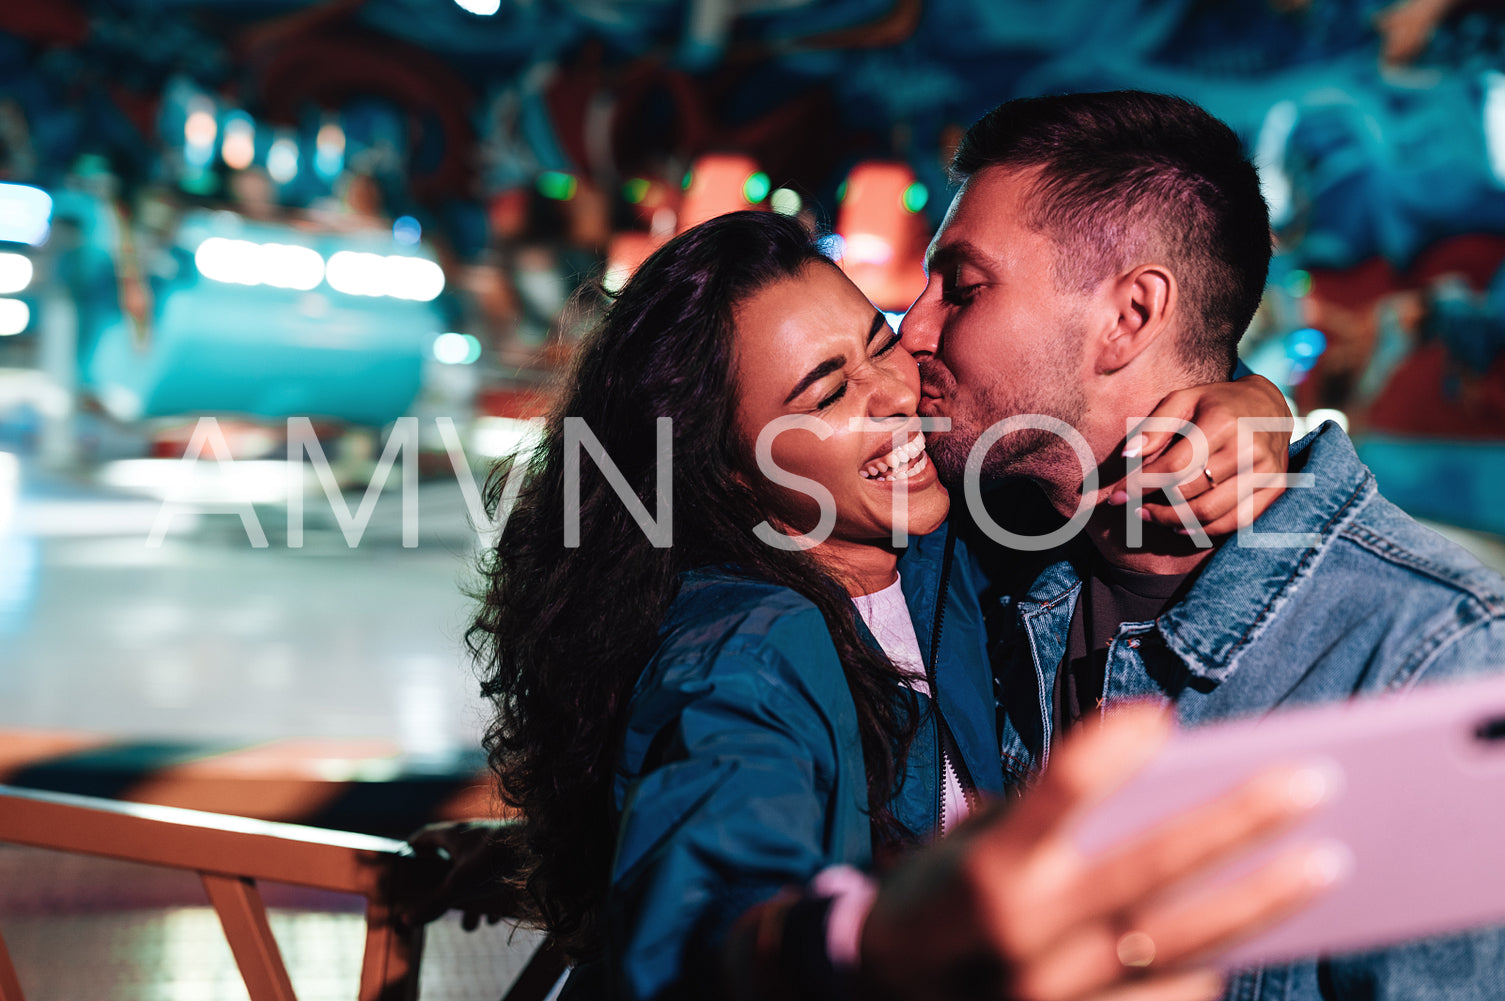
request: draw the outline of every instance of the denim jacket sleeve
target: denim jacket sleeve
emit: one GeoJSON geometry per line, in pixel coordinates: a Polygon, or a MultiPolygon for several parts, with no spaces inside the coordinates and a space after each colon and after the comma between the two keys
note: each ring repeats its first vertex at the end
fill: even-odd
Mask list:
{"type": "MultiPolygon", "coordinates": [[[[1425,655],[1416,666],[1415,681],[1419,684],[1437,684],[1478,674],[1495,674],[1505,672],[1505,607],[1488,605],[1476,599],[1457,609],[1447,622],[1446,628],[1436,629],[1431,637],[1434,649],[1419,651],[1425,655]]],[[[1404,683],[1411,678],[1396,679],[1404,683]]]]}
{"type": "Polygon", "coordinates": [[[1318,984],[1323,998],[1347,1001],[1494,1001],[1505,995],[1505,929],[1491,928],[1407,943],[1379,951],[1328,960],[1318,972],[1318,984]]]}
{"type": "Polygon", "coordinates": [[[855,711],[833,644],[819,614],[811,605],[806,612],[781,615],[752,632],[684,637],[651,663],[633,698],[616,792],[620,820],[605,925],[605,959],[616,997],[632,999],[716,996],[720,948],[730,927],[744,911],[835,863],[870,863],[865,781],[855,711]]]}

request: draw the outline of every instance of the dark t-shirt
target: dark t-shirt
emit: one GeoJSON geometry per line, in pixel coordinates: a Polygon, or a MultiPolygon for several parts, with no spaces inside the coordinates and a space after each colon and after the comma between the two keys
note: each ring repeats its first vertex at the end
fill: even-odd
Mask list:
{"type": "Polygon", "coordinates": [[[1177,601],[1193,574],[1162,575],[1134,572],[1109,564],[1094,551],[1084,560],[1082,591],[1073,613],[1066,651],[1054,694],[1055,721],[1061,731],[1099,710],[1104,688],[1108,648],[1122,623],[1152,621],[1177,601]]]}

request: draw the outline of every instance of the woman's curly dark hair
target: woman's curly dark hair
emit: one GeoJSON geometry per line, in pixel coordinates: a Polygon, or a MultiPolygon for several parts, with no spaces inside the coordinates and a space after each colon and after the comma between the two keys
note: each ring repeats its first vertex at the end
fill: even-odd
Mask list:
{"type": "MultiPolygon", "coordinates": [[[[812,267],[832,267],[804,225],[775,214],[741,211],[713,219],[671,240],[642,265],[578,349],[570,378],[547,419],[539,446],[520,458],[528,474],[494,549],[482,556],[483,603],[466,635],[495,713],[484,738],[503,801],[524,818],[514,830],[524,867],[517,878],[536,909],[529,917],[550,930],[569,954],[577,957],[598,948],[597,921],[608,887],[614,844],[612,781],[631,689],[658,645],[658,630],[686,569],[721,564],[795,590],[817,605],[830,629],[859,715],[875,844],[881,847],[908,840],[889,807],[917,726],[916,702],[894,666],[861,638],[846,588],[809,553],[778,550],[757,540],[751,529],[780,507],[753,462],[751,443],[737,430],[733,311],[757,291],[812,267]],[[581,418],[649,513],[658,511],[656,421],[672,418],[673,545],[656,548],[595,463],[578,462],[578,538],[567,537],[566,418],[581,418]]],[[[504,500],[506,470],[499,465],[487,482],[487,504],[494,513],[504,500]]]]}

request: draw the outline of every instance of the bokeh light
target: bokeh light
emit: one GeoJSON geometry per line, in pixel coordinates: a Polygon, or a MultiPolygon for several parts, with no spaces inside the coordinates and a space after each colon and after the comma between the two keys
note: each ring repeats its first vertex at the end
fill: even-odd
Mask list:
{"type": "Polygon", "coordinates": [[[221,155],[227,166],[237,170],[247,169],[254,162],[255,152],[255,127],[250,117],[241,112],[235,112],[227,117],[221,151],[221,155]]]}
{"type": "Polygon", "coordinates": [[[24,332],[30,324],[31,314],[28,304],[20,300],[12,299],[0,299],[0,336],[13,336],[24,332]]]}
{"type": "Polygon", "coordinates": [[[27,288],[33,277],[33,265],[30,259],[24,255],[13,253],[0,253],[0,295],[7,295],[20,292],[27,288]]]}
{"type": "Polygon", "coordinates": [[[747,178],[743,185],[742,191],[744,199],[750,204],[759,204],[768,196],[771,186],[768,175],[760,171],[754,173],[747,178]]]}
{"type": "Polygon", "coordinates": [[[471,364],[479,360],[482,351],[480,341],[472,335],[455,332],[445,332],[436,337],[433,346],[433,354],[436,360],[444,364],[454,365],[471,364]]]}
{"type": "Polygon", "coordinates": [[[781,188],[773,190],[770,200],[771,206],[776,213],[783,215],[792,216],[798,214],[803,207],[803,200],[797,192],[789,188],[781,188]]]}

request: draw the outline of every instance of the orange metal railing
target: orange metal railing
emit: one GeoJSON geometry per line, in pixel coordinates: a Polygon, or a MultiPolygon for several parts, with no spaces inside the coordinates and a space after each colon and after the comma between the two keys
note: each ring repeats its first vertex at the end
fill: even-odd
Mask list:
{"type": "MultiPolygon", "coordinates": [[[[401,922],[395,908],[415,880],[431,881],[436,875],[403,841],[168,807],[128,803],[0,786],[0,842],[148,864],[198,873],[219,919],[252,1001],[296,1001],[291,982],[269,924],[257,882],[264,880],[353,894],[365,897],[367,930],[358,1001],[411,1001],[416,998],[424,929],[401,922]]],[[[564,968],[556,949],[547,943],[535,956],[508,995],[507,1001],[532,1001],[545,995],[564,968]]],[[[0,937],[0,1001],[24,1001],[14,966],[0,937]]]]}

